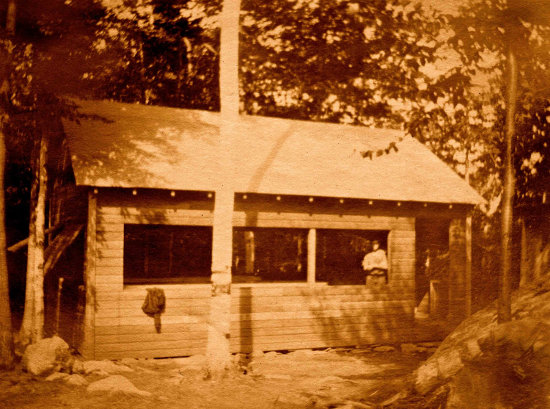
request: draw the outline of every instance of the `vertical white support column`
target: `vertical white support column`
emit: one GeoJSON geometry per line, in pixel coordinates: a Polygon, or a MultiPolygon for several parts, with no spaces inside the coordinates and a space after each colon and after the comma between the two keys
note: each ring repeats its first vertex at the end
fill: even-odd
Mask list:
{"type": "Polygon", "coordinates": [[[307,282],[311,285],[315,284],[316,278],[316,229],[309,229],[307,246],[308,250],[307,257],[307,282]]]}

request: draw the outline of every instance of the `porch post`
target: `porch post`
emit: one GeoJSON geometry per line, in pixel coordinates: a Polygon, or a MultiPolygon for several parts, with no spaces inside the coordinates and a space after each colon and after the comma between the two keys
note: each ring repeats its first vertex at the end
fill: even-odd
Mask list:
{"type": "Polygon", "coordinates": [[[466,318],[472,314],[472,255],[472,216],[468,215],[465,220],[465,250],[466,254],[465,267],[465,310],[466,318]]]}
{"type": "Polygon", "coordinates": [[[254,231],[244,231],[245,245],[245,270],[247,275],[253,275],[255,271],[254,272],[255,260],[255,240],[254,231]]]}
{"type": "Polygon", "coordinates": [[[520,270],[520,286],[524,286],[530,281],[530,277],[532,273],[532,269],[530,269],[527,235],[526,220],[525,216],[521,216],[519,220],[521,225],[521,247],[520,270]]]}
{"type": "Polygon", "coordinates": [[[307,280],[308,284],[314,284],[316,280],[316,229],[309,229],[307,243],[307,280]]]}
{"type": "Polygon", "coordinates": [[[85,262],[84,272],[85,300],[83,334],[83,339],[80,347],[82,355],[87,359],[94,359],[95,355],[95,311],[96,301],[95,297],[96,293],[95,285],[96,247],[96,233],[97,211],[97,198],[94,192],[90,191],[88,194],[88,209],[86,239],[85,262]]]}
{"type": "Polygon", "coordinates": [[[465,318],[466,314],[466,292],[467,258],[466,222],[465,218],[457,218],[451,220],[449,228],[449,277],[448,288],[449,300],[448,319],[450,323],[457,324],[465,318]]]}

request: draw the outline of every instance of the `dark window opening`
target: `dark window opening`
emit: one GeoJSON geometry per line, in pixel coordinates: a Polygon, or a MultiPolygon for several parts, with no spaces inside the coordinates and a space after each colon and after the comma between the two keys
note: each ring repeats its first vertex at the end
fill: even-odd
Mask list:
{"type": "Polygon", "coordinates": [[[212,238],[212,228],[208,226],[177,226],[159,225],[125,224],[124,229],[124,284],[175,283],[208,283],[210,279],[212,238]]]}
{"type": "Polygon", "coordinates": [[[326,230],[317,230],[316,281],[327,282],[331,285],[365,285],[366,281],[366,273],[363,269],[363,262],[365,255],[373,250],[373,245],[376,240],[379,244],[379,248],[385,251],[387,257],[388,231],[352,230],[326,229],[326,230]]]}
{"type": "Polygon", "coordinates": [[[233,232],[233,282],[286,282],[307,281],[307,229],[275,228],[235,228],[233,232]]]}

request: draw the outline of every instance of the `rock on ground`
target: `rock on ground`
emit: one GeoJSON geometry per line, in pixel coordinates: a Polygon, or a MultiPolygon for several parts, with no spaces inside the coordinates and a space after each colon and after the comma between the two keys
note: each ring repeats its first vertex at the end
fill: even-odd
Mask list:
{"type": "Polygon", "coordinates": [[[128,379],[121,375],[112,375],[108,377],[89,384],[86,391],[91,393],[95,392],[122,393],[131,395],[142,396],[151,396],[150,392],[140,390],[133,385],[128,379]]]}
{"type": "Polygon", "coordinates": [[[541,281],[518,291],[514,294],[512,302],[512,313],[514,320],[498,325],[495,306],[488,307],[465,320],[443,341],[435,353],[414,372],[414,390],[418,393],[426,396],[426,401],[437,396],[445,396],[447,408],[483,408],[498,402],[503,408],[514,407],[550,407],[550,276],[541,281]]]}
{"type": "Polygon", "coordinates": [[[266,374],[264,375],[266,379],[275,380],[292,380],[292,378],[290,375],[284,374],[279,374],[273,373],[275,374],[266,374]]]}
{"type": "Polygon", "coordinates": [[[45,338],[34,344],[29,345],[24,352],[22,361],[23,367],[26,371],[34,375],[45,375],[62,370],[70,370],[74,359],[70,353],[68,344],[61,338],[56,336],[49,338],[45,338]]]}
{"type": "Polygon", "coordinates": [[[106,360],[100,361],[83,361],[82,368],[82,372],[86,374],[91,374],[93,373],[105,376],[110,374],[134,372],[135,370],[125,365],[114,363],[116,362],[106,360]]]}
{"type": "Polygon", "coordinates": [[[88,381],[81,375],[77,374],[72,374],[65,378],[64,380],[68,385],[79,386],[84,386],[88,385],[88,381]]]}
{"type": "Polygon", "coordinates": [[[45,378],[45,381],[51,381],[62,380],[70,376],[70,375],[66,373],[54,372],[45,378]]]}
{"type": "Polygon", "coordinates": [[[373,351],[376,352],[391,352],[395,351],[395,347],[387,345],[383,345],[381,346],[377,346],[373,348],[373,351]]]}
{"type": "Polygon", "coordinates": [[[75,359],[73,364],[72,367],[72,373],[75,373],[80,374],[84,373],[84,363],[83,361],[79,359],[75,359]]]}

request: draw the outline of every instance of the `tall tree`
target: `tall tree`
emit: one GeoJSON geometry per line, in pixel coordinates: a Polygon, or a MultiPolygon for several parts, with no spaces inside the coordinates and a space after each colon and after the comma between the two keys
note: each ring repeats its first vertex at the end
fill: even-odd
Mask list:
{"type": "Polygon", "coordinates": [[[219,40],[219,29],[206,21],[219,12],[219,2],[210,0],[195,2],[187,0],[179,0],[168,2],[164,0],[145,0],[140,2],[126,1],[120,2],[116,6],[107,8],[106,14],[99,22],[96,41],[92,52],[102,64],[88,73],[87,80],[94,89],[93,96],[100,98],[112,98],[125,102],[138,102],[147,104],[215,110],[219,109],[217,51],[219,40]]]}
{"type": "Polygon", "coordinates": [[[517,98],[518,67],[516,58],[516,51],[512,41],[508,39],[507,67],[506,100],[505,139],[504,168],[504,186],[501,219],[501,267],[498,306],[498,318],[499,322],[506,322],[511,320],[511,284],[513,217],[513,202],[515,186],[513,162],[512,159],[513,141],[515,134],[515,122],[517,98]]]}
{"type": "Polygon", "coordinates": [[[6,251],[5,207],[4,186],[4,179],[6,159],[6,147],[4,129],[5,125],[8,120],[8,115],[6,111],[6,101],[9,97],[9,74],[11,46],[11,39],[15,32],[16,10],[16,5],[15,0],[10,0],[7,9],[5,31],[0,46],[0,368],[12,368],[14,361],[14,347],[12,327],[8,279],[8,273],[6,251]]]}
{"type": "Polygon", "coordinates": [[[22,347],[43,337],[44,315],[44,258],[46,214],[47,154],[52,122],[62,116],[74,116],[74,105],[65,99],[56,96],[57,93],[73,93],[81,90],[83,74],[91,63],[88,57],[96,22],[102,10],[94,0],[80,0],[72,2],[53,0],[40,5],[30,2],[22,3],[18,10],[18,28],[12,47],[14,58],[10,67],[9,97],[4,100],[5,108],[10,112],[7,145],[35,145],[31,159],[35,179],[31,190],[31,213],[29,230],[25,311],[20,336],[22,347]],[[25,138],[18,137],[25,134],[25,138]]]}
{"type": "Polygon", "coordinates": [[[456,33],[451,40],[466,65],[475,65],[478,69],[487,73],[498,73],[493,80],[496,85],[496,89],[505,90],[506,100],[497,101],[505,108],[500,110],[503,126],[502,133],[504,137],[501,146],[503,193],[501,208],[501,245],[499,299],[498,308],[499,321],[511,320],[511,306],[510,297],[512,254],[511,247],[514,197],[516,197],[514,176],[521,149],[516,148],[526,145],[526,140],[536,140],[541,138],[535,131],[542,131],[535,125],[537,113],[533,111],[533,107],[538,105],[537,100],[548,98],[547,85],[549,79],[547,67],[550,62],[550,4],[534,0],[524,1],[512,0],[472,1],[468,6],[461,8],[459,16],[451,19],[456,33]],[[518,135],[518,125],[526,122],[533,125],[533,132],[528,131],[518,135]]]}
{"type": "Polygon", "coordinates": [[[220,149],[223,154],[222,172],[215,198],[213,228],[212,261],[212,294],[208,327],[207,360],[207,376],[218,380],[230,366],[230,335],[231,301],[230,289],[232,278],[231,274],[233,241],[232,223],[234,204],[232,147],[239,120],[239,82],[238,73],[240,0],[224,0],[221,17],[220,74],[220,99],[221,115],[220,138],[220,149]]]}

